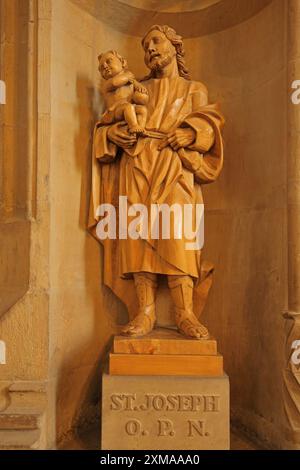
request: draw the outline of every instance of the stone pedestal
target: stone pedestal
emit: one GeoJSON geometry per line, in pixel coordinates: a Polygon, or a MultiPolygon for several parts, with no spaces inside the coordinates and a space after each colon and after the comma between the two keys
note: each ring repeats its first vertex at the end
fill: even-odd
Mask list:
{"type": "Polygon", "coordinates": [[[217,343],[215,339],[199,340],[188,339],[175,330],[155,329],[145,337],[137,338],[118,336],[114,338],[112,351],[109,356],[108,373],[103,374],[102,407],[102,449],[108,450],[119,449],[123,450],[138,449],[160,450],[177,449],[203,450],[216,449],[229,449],[229,380],[223,369],[223,358],[217,351],[217,343]]]}
{"type": "Polygon", "coordinates": [[[183,449],[196,450],[229,449],[229,381],[227,375],[215,377],[145,376],[115,376],[104,373],[103,377],[102,412],[102,439],[101,448],[105,450],[119,449],[124,450],[146,449],[153,450],[183,449]]]}

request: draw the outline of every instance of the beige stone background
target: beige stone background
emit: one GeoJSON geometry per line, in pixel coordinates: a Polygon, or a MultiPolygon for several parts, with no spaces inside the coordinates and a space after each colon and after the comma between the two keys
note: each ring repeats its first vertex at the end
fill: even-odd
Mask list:
{"type": "Polygon", "coordinates": [[[205,256],[217,266],[214,283],[203,319],[217,339],[231,383],[232,423],[270,448],[300,448],[300,391],[290,403],[289,388],[283,389],[283,373],[287,363],[285,322],[282,314],[289,309],[297,313],[300,300],[297,289],[297,221],[291,224],[290,206],[298,208],[297,162],[290,157],[295,154],[293,129],[297,127],[298,111],[288,106],[290,81],[300,69],[300,33],[290,35],[300,24],[300,0],[207,0],[203,1],[105,0],[0,0],[0,79],[7,81],[7,104],[0,107],[1,198],[0,203],[0,339],[6,342],[7,363],[0,366],[0,447],[54,448],[69,438],[75,431],[98,423],[101,368],[111,337],[117,330],[116,324],[126,320],[126,309],[102,283],[102,251],[85,230],[88,199],[89,167],[93,124],[102,110],[98,89],[97,54],[113,47],[126,56],[133,72],[140,77],[146,73],[140,41],[144,31],[153,23],[167,23],[184,36],[187,60],[193,78],[208,85],[211,102],[219,101],[226,117],[224,170],[218,181],[204,190],[206,207],[205,232],[205,256]],[[283,410],[287,400],[293,419],[283,410]]]}

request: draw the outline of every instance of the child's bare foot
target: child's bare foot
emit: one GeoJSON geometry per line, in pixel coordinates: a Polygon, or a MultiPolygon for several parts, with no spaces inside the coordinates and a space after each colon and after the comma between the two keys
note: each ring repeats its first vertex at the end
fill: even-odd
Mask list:
{"type": "Polygon", "coordinates": [[[143,127],[137,125],[137,126],[130,127],[129,129],[129,133],[132,134],[142,134],[146,131],[145,130],[143,127]]]}

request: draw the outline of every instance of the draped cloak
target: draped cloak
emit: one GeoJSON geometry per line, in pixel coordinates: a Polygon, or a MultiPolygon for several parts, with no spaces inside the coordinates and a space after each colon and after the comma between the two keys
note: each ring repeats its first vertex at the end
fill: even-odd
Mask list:
{"type": "MultiPolygon", "coordinates": [[[[97,239],[96,228],[99,218],[96,214],[98,206],[103,203],[111,204],[116,208],[117,220],[119,213],[119,196],[127,196],[128,207],[133,204],[145,204],[150,215],[150,204],[191,204],[194,209],[196,204],[203,203],[201,185],[215,181],[221,171],[223,163],[223,145],[221,131],[224,121],[216,105],[207,105],[207,91],[203,83],[187,80],[181,77],[152,79],[143,82],[149,93],[148,115],[145,129],[165,135],[179,127],[191,127],[197,133],[193,145],[174,151],[169,145],[159,151],[161,140],[151,137],[140,137],[133,148],[122,150],[109,140],[107,136],[109,127],[100,121],[95,124],[93,143],[92,178],[88,228],[97,239]]],[[[195,314],[199,316],[204,306],[207,295],[211,285],[213,267],[211,263],[201,260],[201,250],[186,250],[186,238],[177,239],[171,224],[170,239],[129,239],[106,239],[101,241],[104,247],[104,282],[127,306],[131,319],[137,312],[137,302],[131,274],[143,271],[162,274],[187,275],[192,276],[195,282],[194,296],[195,314]]],[[[126,124],[123,120],[119,125],[125,128],[126,124]]]]}

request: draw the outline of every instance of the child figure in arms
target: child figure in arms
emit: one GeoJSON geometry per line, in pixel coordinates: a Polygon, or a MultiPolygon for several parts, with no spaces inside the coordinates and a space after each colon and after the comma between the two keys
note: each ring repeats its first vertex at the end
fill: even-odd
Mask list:
{"type": "Polygon", "coordinates": [[[99,65],[99,70],[103,79],[101,90],[106,104],[106,110],[101,119],[102,123],[106,124],[110,124],[124,120],[127,122],[129,133],[134,134],[144,134],[147,116],[147,110],[145,106],[148,102],[149,96],[146,88],[137,81],[132,73],[128,69],[127,61],[114,50],[98,55],[99,65]]]}

